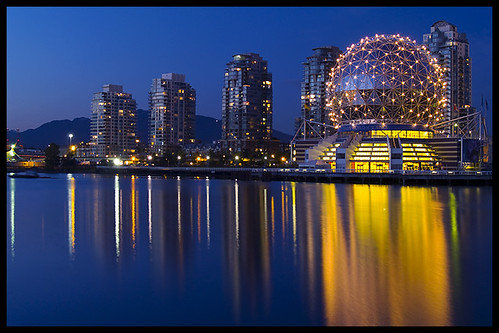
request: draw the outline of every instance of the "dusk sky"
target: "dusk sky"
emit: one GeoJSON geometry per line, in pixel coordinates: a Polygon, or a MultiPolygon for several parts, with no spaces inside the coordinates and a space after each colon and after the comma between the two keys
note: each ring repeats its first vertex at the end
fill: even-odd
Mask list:
{"type": "Polygon", "coordinates": [[[488,127],[491,128],[492,99],[492,7],[231,7],[66,7],[8,7],[7,12],[7,128],[24,130],[37,127],[48,121],[90,116],[90,105],[93,93],[101,91],[104,84],[118,84],[136,100],[138,108],[148,109],[148,93],[153,79],[169,72],[184,74],[197,93],[197,114],[220,119],[224,68],[234,54],[252,52],[260,54],[268,63],[268,67],[273,76],[274,114],[274,128],[293,135],[295,118],[300,116],[300,84],[303,74],[303,63],[315,47],[334,45],[342,50],[364,37],[379,34],[401,34],[422,43],[422,37],[436,21],[445,20],[457,26],[458,32],[466,32],[469,41],[473,72],[473,105],[480,111],[482,95],[488,102],[488,127]]]}

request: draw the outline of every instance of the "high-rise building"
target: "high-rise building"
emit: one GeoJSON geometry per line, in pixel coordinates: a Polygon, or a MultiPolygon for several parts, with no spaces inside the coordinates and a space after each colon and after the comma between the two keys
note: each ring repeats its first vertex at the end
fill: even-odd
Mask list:
{"type": "Polygon", "coordinates": [[[149,141],[152,152],[162,155],[168,147],[170,147],[195,142],[196,91],[189,83],[185,83],[185,74],[167,73],[158,78],[153,79],[151,89],[149,93],[149,105],[150,109],[149,128],[149,141]]]}
{"type": "Polygon", "coordinates": [[[272,82],[272,74],[268,72],[267,61],[263,60],[260,55],[254,53],[234,54],[232,61],[228,62],[225,70],[224,85],[222,93],[222,147],[237,150],[267,148],[272,136],[272,115],[273,105],[272,82]]]}
{"type": "MultiPolygon", "coordinates": [[[[450,120],[464,116],[472,113],[476,110],[471,107],[472,99],[472,65],[469,53],[469,44],[465,33],[459,33],[456,26],[445,21],[437,21],[431,26],[430,33],[423,35],[423,42],[428,48],[431,55],[437,59],[437,63],[444,69],[444,81],[446,84],[446,89],[445,96],[447,101],[444,110],[444,116],[445,120],[450,120]]],[[[466,120],[464,122],[450,123],[444,128],[444,133],[452,136],[457,135],[460,127],[465,126],[466,120]]]]}
{"type": "Polygon", "coordinates": [[[326,83],[329,79],[331,70],[336,64],[338,58],[342,52],[337,46],[329,46],[325,47],[313,48],[314,55],[307,57],[307,61],[303,63],[304,69],[303,80],[301,84],[301,121],[305,120],[309,122],[306,126],[301,126],[301,131],[307,131],[303,134],[308,138],[324,137],[331,134],[333,128],[322,125],[330,125],[329,116],[329,112],[326,106],[326,83]]]}
{"type": "Polygon", "coordinates": [[[107,157],[128,156],[133,155],[136,151],[136,118],[135,114],[136,108],[136,102],[129,93],[124,93],[121,85],[108,84],[103,86],[103,91],[94,93],[91,105],[91,123],[90,127],[91,137],[90,146],[95,157],[107,157]]]}

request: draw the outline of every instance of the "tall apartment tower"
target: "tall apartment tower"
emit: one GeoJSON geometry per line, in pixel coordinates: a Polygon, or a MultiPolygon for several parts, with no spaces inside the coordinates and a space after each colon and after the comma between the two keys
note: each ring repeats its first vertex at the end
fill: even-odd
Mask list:
{"type": "MultiPolygon", "coordinates": [[[[472,112],[475,108],[471,108],[472,98],[472,63],[469,54],[469,44],[465,33],[459,33],[456,26],[445,21],[437,21],[431,27],[430,34],[423,34],[423,42],[428,48],[432,56],[436,58],[439,65],[444,68],[444,79],[446,83],[446,96],[447,101],[443,116],[448,120],[454,119],[472,112]]],[[[452,136],[457,135],[455,126],[449,125],[443,132],[452,136]]]]}
{"type": "Polygon", "coordinates": [[[301,128],[303,133],[304,129],[306,138],[311,138],[324,137],[333,133],[331,128],[319,124],[330,125],[329,112],[326,108],[326,83],[329,79],[332,68],[336,65],[337,59],[342,52],[338,47],[333,46],[313,48],[313,55],[307,57],[307,61],[303,63],[304,69],[304,73],[303,80],[301,84],[301,121],[305,120],[312,122],[301,128]]]}
{"type": "Polygon", "coordinates": [[[189,83],[185,83],[185,74],[167,73],[158,78],[153,79],[151,89],[149,93],[149,105],[150,109],[149,128],[149,141],[152,152],[162,155],[168,147],[170,147],[195,142],[196,91],[189,83]]]}
{"type": "Polygon", "coordinates": [[[121,85],[108,84],[103,86],[102,91],[94,93],[91,105],[91,119],[90,130],[91,138],[90,143],[94,157],[109,157],[128,156],[133,155],[136,151],[136,102],[129,93],[124,93],[121,85]]]}
{"type": "Polygon", "coordinates": [[[267,149],[272,136],[272,113],[273,107],[272,74],[268,72],[267,61],[263,60],[260,55],[254,53],[234,54],[233,60],[228,63],[225,70],[224,85],[222,92],[222,147],[238,151],[245,149],[255,150],[261,148],[267,149]]]}

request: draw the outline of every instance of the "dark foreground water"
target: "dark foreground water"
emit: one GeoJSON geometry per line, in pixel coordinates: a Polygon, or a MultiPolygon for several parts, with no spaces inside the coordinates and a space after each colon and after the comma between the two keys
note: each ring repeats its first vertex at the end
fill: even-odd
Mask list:
{"type": "Polygon", "coordinates": [[[492,325],[492,187],[429,187],[187,179],[169,179],[149,177],[56,174],[50,179],[7,179],[7,259],[7,325],[492,325]]]}

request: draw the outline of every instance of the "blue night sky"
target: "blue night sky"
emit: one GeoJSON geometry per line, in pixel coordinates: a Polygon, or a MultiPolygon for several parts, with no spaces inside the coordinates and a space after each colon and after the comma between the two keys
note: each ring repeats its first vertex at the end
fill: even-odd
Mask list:
{"type": "Polygon", "coordinates": [[[492,98],[492,7],[248,7],[129,7],[125,8],[113,7],[8,7],[7,15],[7,127],[23,131],[53,120],[89,117],[92,94],[101,90],[103,85],[108,83],[123,85],[124,91],[132,94],[139,108],[148,109],[148,92],[153,79],[167,72],[182,73],[197,92],[197,114],[220,118],[224,68],[234,54],[252,52],[260,54],[268,63],[269,70],[273,76],[274,111],[274,129],[293,134],[295,117],[300,116],[300,84],[303,74],[303,63],[315,47],[333,45],[345,51],[346,47],[366,36],[377,34],[401,34],[421,43],[423,34],[430,32],[431,25],[439,20],[445,20],[457,26],[459,32],[466,32],[469,41],[473,70],[473,106],[480,110],[482,95],[488,102],[488,127],[491,128],[492,98]]]}

